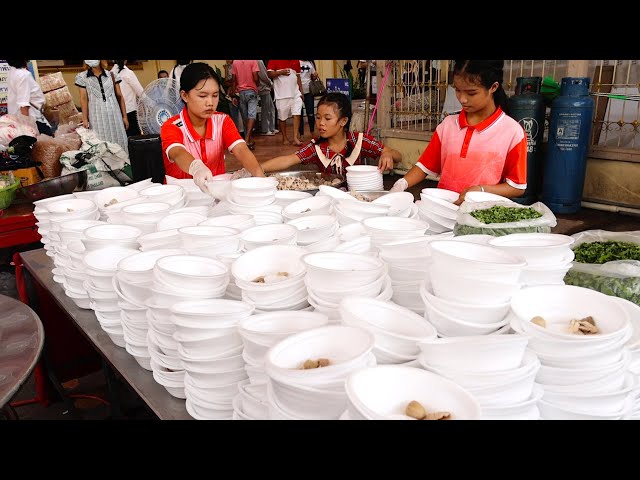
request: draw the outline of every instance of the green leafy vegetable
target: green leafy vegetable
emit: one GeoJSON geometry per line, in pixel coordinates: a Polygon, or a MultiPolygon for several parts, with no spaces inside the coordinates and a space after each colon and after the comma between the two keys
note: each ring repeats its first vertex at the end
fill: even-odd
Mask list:
{"type": "Polygon", "coordinates": [[[543,214],[532,208],[507,207],[498,205],[495,205],[487,209],[475,210],[469,214],[479,221],[486,224],[497,223],[503,223],[514,222],[539,218],[543,214]]]}
{"type": "Polygon", "coordinates": [[[453,230],[454,236],[468,235],[473,234],[483,234],[495,236],[497,237],[515,233],[551,233],[551,227],[544,225],[525,227],[503,228],[475,227],[456,223],[453,230]]]}
{"type": "Polygon", "coordinates": [[[574,249],[575,257],[575,261],[580,263],[597,264],[603,264],[611,261],[622,260],[640,260],[640,244],[636,244],[627,242],[615,241],[597,241],[593,242],[586,242],[579,245],[574,249]]]}
{"type": "Polygon", "coordinates": [[[622,298],[632,302],[640,306],[640,277],[627,277],[625,278],[611,277],[600,275],[596,275],[584,272],[580,272],[570,269],[564,277],[564,281],[566,285],[572,285],[592,289],[605,294],[622,298]]]}

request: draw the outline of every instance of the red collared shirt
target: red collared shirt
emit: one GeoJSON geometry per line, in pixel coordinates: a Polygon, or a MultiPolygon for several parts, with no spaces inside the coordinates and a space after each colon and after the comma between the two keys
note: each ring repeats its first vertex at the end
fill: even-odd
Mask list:
{"type": "Polygon", "coordinates": [[[160,134],[162,144],[163,158],[166,174],[176,178],[192,178],[189,174],[183,170],[168,157],[168,152],[176,146],[182,146],[196,158],[201,159],[214,175],[225,173],[225,149],[231,151],[239,142],[244,142],[231,118],[226,114],[216,111],[211,118],[207,119],[205,136],[201,136],[195,131],[185,106],[180,114],[173,116],[162,125],[160,134]]]}

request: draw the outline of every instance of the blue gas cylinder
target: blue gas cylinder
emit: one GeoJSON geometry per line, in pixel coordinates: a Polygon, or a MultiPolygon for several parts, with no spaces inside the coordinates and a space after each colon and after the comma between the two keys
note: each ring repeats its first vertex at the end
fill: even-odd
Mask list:
{"type": "Polygon", "coordinates": [[[528,205],[538,200],[540,191],[542,163],[540,146],[542,145],[545,122],[546,109],[544,98],[540,93],[542,77],[516,77],[515,95],[509,98],[508,105],[508,114],[517,121],[524,128],[527,138],[527,187],[523,196],[512,198],[516,202],[528,205]]]}
{"type": "Polygon", "coordinates": [[[576,213],[580,209],[585,177],[587,156],[589,148],[594,108],[594,101],[589,95],[590,78],[584,77],[566,77],[561,80],[560,95],[554,99],[551,105],[551,111],[547,150],[544,167],[542,201],[555,213],[576,213]]]}

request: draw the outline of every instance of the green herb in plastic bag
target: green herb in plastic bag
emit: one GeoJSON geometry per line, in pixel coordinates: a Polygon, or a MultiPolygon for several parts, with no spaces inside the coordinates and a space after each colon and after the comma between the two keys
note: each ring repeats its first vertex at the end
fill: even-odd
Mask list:
{"type": "Polygon", "coordinates": [[[538,218],[542,216],[541,213],[532,208],[507,207],[498,205],[495,205],[487,209],[475,210],[469,214],[479,221],[486,224],[499,223],[507,223],[538,218]]]}
{"type": "Polygon", "coordinates": [[[574,249],[575,257],[576,262],[592,264],[603,264],[611,261],[624,260],[640,260],[640,244],[618,241],[596,241],[594,242],[586,242],[579,245],[574,249]]]}

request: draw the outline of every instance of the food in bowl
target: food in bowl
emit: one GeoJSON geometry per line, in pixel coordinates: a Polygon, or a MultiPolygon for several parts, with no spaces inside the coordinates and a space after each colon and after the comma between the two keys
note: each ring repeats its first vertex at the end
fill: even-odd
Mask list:
{"type": "Polygon", "coordinates": [[[314,359],[309,359],[305,360],[300,368],[304,370],[309,369],[313,369],[325,367],[330,365],[330,360],[326,358],[320,358],[316,360],[314,359]]]}
{"type": "Polygon", "coordinates": [[[302,177],[294,176],[288,176],[276,174],[274,176],[278,181],[277,190],[315,190],[321,185],[335,186],[341,184],[342,180],[338,178],[327,179],[317,176],[302,177]]]}
{"type": "Polygon", "coordinates": [[[543,328],[546,328],[546,322],[544,318],[540,316],[535,316],[529,321],[543,328]]]}
{"type": "Polygon", "coordinates": [[[274,283],[282,281],[288,278],[289,274],[288,272],[278,272],[275,274],[269,274],[261,275],[255,278],[252,282],[257,283],[274,283]]]}
{"type": "Polygon", "coordinates": [[[451,412],[442,411],[428,412],[420,402],[413,400],[407,405],[405,410],[405,414],[410,417],[419,420],[442,420],[451,418],[451,412]]]}
{"type": "Polygon", "coordinates": [[[599,333],[599,330],[595,323],[595,321],[592,316],[588,316],[581,319],[573,319],[570,321],[569,328],[570,333],[587,335],[588,334],[595,334],[599,333]]]}

